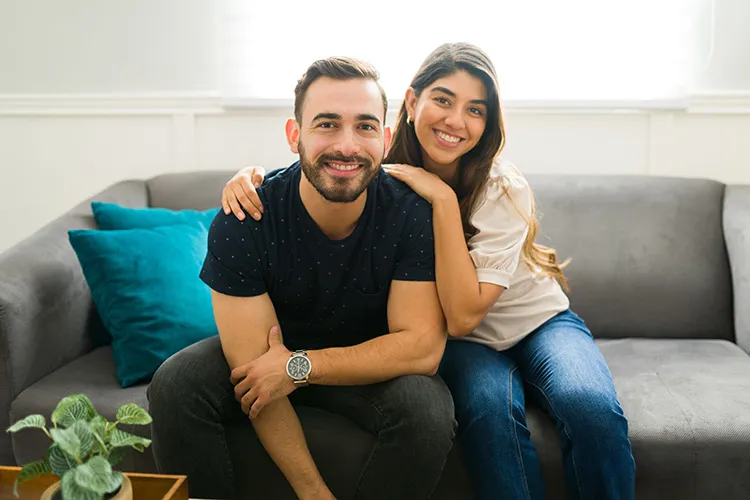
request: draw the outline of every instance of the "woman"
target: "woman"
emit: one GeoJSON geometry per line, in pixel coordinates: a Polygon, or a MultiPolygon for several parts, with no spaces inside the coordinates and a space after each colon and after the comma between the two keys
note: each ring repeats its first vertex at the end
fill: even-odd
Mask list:
{"type": "MultiPolygon", "coordinates": [[[[476,47],[462,43],[442,45],[427,58],[412,81],[397,119],[392,145],[383,169],[404,182],[433,205],[437,289],[451,336],[439,372],[454,396],[461,446],[478,499],[545,499],[540,463],[526,422],[525,401],[527,397],[547,412],[556,423],[562,446],[567,495],[569,499],[633,499],[635,466],[628,437],[627,422],[617,398],[611,374],[584,321],[569,309],[565,278],[554,250],[534,243],[537,226],[533,194],[524,176],[513,166],[499,157],[505,138],[495,69],[486,54],[476,47]]],[[[262,180],[262,169],[243,169],[225,188],[221,199],[224,210],[244,218],[238,202],[257,219],[263,210],[253,187],[262,180]]]]}

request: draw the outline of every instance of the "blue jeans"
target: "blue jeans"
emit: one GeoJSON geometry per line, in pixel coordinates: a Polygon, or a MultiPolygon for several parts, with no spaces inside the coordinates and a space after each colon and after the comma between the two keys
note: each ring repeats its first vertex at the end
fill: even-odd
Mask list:
{"type": "Polygon", "coordinates": [[[545,493],[539,460],[526,422],[525,400],[526,396],[547,412],[555,422],[561,439],[567,499],[634,499],[635,465],[628,436],[628,424],[618,400],[609,369],[583,320],[569,310],[553,317],[515,346],[501,352],[473,342],[461,340],[449,340],[439,373],[453,393],[460,442],[477,499],[545,499],[545,493]]]}

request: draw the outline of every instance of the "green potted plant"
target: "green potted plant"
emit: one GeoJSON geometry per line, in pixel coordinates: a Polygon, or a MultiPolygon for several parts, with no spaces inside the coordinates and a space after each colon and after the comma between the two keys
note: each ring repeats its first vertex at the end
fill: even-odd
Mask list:
{"type": "Polygon", "coordinates": [[[119,408],[115,422],[110,422],[97,413],[91,401],[83,393],[62,398],[51,416],[52,427],[47,430],[45,417],[37,414],[27,416],[10,427],[7,432],[15,432],[28,428],[40,428],[52,441],[44,459],[24,465],[17,478],[14,488],[15,495],[19,484],[44,474],[54,474],[60,479],[43,494],[42,499],[85,500],[115,499],[120,500],[132,500],[132,487],[127,476],[111,468],[122,460],[128,447],[142,452],[150,445],[151,440],[119,430],[118,425],[123,424],[148,425],[152,420],[146,410],[135,404],[126,404],[119,408]]]}

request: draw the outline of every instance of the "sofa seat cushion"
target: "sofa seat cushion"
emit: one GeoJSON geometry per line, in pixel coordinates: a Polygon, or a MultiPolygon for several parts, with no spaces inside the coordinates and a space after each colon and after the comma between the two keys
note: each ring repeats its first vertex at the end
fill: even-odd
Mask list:
{"type": "Polygon", "coordinates": [[[732,342],[717,340],[634,339],[601,340],[597,342],[612,371],[617,391],[629,423],[629,432],[636,461],[637,498],[742,498],[750,489],[750,356],[732,342]]]}
{"type": "MultiPolygon", "coordinates": [[[[49,418],[51,413],[62,398],[70,394],[83,393],[89,397],[98,413],[113,422],[120,406],[127,403],[134,403],[144,408],[148,408],[146,393],[147,384],[142,384],[122,389],[117,378],[111,345],[97,349],[77,359],[45,377],[21,392],[11,405],[11,423],[28,415],[36,413],[44,415],[49,425],[49,418]]],[[[22,464],[42,458],[49,444],[49,440],[40,430],[28,429],[12,434],[13,450],[17,463],[22,464]]],[[[127,471],[152,472],[156,470],[149,448],[142,454],[134,450],[129,450],[120,468],[127,471]]],[[[122,426],[124,430],[146,437],[150,437],[150,426],[122,426]]]]}

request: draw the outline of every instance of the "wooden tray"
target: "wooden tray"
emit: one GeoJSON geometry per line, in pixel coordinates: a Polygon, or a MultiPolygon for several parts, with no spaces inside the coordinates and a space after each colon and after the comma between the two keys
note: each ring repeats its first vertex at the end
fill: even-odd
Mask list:
{"type": "MultiPolygon", "coordinates": [[[[126,473],[132,483],[134,500],[188,500],[187,477],[180,475],[164,475],[133,473],[126,473]]],[[[52,484],[58,480],[57,476],[49,475],[44,475],[22,484],[18,488],[20,500],[38,500],[43,492],[52,484]]],[[[0,500],[13,500],[13,485],[21,468],[15,467],[0,466],[0,500]]]]}

